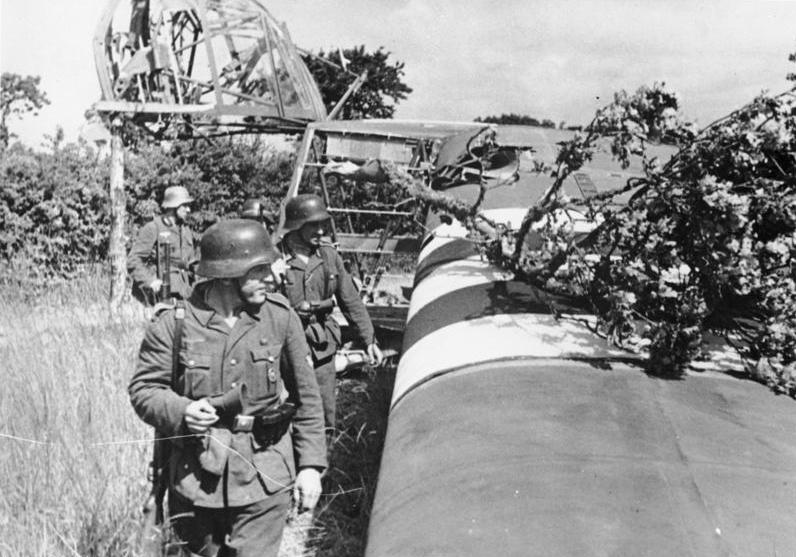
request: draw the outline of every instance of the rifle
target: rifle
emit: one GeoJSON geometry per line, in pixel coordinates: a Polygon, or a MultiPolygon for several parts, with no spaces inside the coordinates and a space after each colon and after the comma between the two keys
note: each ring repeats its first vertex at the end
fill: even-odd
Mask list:
{"type": "Polygon", "coordinates": [[[157,294],[158,299],[161,303],[167,301],[171,295],[171,272],[172,268],[171,251],[171,238],[169,232],[161,232],[158,237],[156,244],[156,267],[157,277],[161,282],[160,290],[157,294]]]}
{"type": "MultiPolygon", "coordinates": [[[[155,557],[163,556],[166,538],[163,531],[163,525],[165,516],[163,503],[169,484],[169,464],[171,452],[171,443],[166,440],[160,440],[167,435],[155,429],[153,448],[153,456],[150,466],[149,479],[153,485],[143,505],[143,525],[142,544],[143,554],[155,557]]],[[[185,309],[182,300],[175,300],[175,325],[172,346],[172,358],[171,383],[172,389],[177,390],[181,372],[179,364],[179,354],[185,314],[185,309]]]]}

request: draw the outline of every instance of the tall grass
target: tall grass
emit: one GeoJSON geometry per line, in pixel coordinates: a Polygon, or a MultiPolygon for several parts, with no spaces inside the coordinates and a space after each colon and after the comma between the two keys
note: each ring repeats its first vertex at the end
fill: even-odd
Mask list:
{"type": "Polygon", "coordinates": [[[361,375],[344,378],[339,384],[337,414],[337,426],[339,430],[332,443],[330,454],[330,467],[324,481],[324,492],[328,494],[322,498],[316,511],[314,525],[315,533],[306,545],[318,557],[358,557],[364,554],[366,536],[380,462],[387,422],[387,415],[394,371],[392,367],[379,371],[377,376],[361,375]]]}
{"type": "MultiPolygon", "coordinates": [[[[150,456],[152,431],[135,416],[127,398],[126,390],[147,321],[139,306],[130,303],[119,316],[109,317],[105,308],[107,278],[97,271],[79,279],[44,290],[31,291],[5,285],[0,292],[0,556],[138,556],[142,505],[149,489],[145,473],[150,456]]],[[[387,392],[383,382],[362,375],[341,381],[338,408],[341,430],[332,448],[332,467],[324,483],[325,495],[311,525],[304,516],[304,528],[310,528],[309,537],[294,547],[283,547],[282,556],[314,555],[361,556],[385,428],[387,392]]]]}
{"type": "Polygon", "coordinates": [[[142,314],[129,311],[127,317],[109,318],[104,311],[105,279],[96,272],[81,279],[33,294],[17,289],[6,288],[0,295],[0,432],[0,473],[3,485],[0,501],[0,554],[45,556],[132,555],[138,530],[139,509],[147,490],[145,471],[150,443],[134,441],[147,439],[152,433],[132,412],[125,392],[145,324],[142,314]],[[107,444],[127,440],[128,444],[107,444]]]}

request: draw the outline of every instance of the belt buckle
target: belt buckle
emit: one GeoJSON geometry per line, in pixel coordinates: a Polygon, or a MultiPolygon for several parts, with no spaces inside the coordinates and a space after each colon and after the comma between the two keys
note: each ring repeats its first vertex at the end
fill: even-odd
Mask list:
{"type": "Polygon", "coordinates": [[[255,417],[241,414],[237,414],[234,419],[233,424],[233,432],[250,432],[253,430],[255,419],[255,417]]]}

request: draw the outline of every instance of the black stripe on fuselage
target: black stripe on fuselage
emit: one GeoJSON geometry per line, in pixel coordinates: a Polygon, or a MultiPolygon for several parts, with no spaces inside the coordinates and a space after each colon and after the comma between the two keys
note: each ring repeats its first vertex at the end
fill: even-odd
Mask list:
{"type": "Polygon", "coordinates": [[[403,349],[404,354],[416,342],[437,330],[454,323],[476,319],[491,315],[528,313],[549,314],[556,312],[575,314],[587,313],[585,306],[575,299],[549,293],[527,283],[516,281],[493,281],[455,290],[447,293],[435,299],[419,310],[408,322],[404,332],[403,349]]]}
{"type": "Polygon", "coordinates": [[[441,265],[452,262],[468,258],[479,253],[477,246],[474,242],[464,239],[456,239],[444,244],[430,253],[419,263],[416,269],[414,280],[414,287],[441,265]]]}

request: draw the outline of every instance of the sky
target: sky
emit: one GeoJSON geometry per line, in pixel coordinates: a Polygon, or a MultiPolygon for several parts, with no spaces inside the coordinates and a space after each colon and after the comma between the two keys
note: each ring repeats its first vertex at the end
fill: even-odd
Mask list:
{"type": "MultiPolygon", "coordinates": [[[[763,90],[778,92],[787,88],[786,74],[796,69],[787,56],[796,50],[796,1],[747,1],[727,0],[711,2],[656,0],[571,1],[492,0],[261,0],[278,20],[285,21],[297,46],[311,50],[364,45],[370,51],[382,46],[405,65],[405,81],[414,91],[398,105],[396,118],[408,119],[468,121],[480,116],[511,112],[582,125],[620,89],[630,90],[661,80],[680,94],[682,113],[702,126],[744,104],[763,90]]],[[[0,0],[0,71],[39,76],[52,103],[36,115],[10,123],[11,131],[34,147],[61,125],[68,139],[77,138],[85,110],[100,96],[91,46],[95,26],[107,0],[0,0]]]]}

